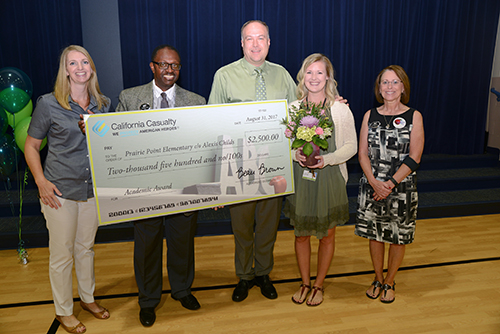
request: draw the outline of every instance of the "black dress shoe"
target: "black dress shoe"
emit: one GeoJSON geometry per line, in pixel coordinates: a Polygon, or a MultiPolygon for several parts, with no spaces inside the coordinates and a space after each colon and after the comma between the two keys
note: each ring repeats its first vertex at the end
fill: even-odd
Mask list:
{"type": "Polygon", "coordinates": [[[149,327],[153,325],[156,319],[155,310],[155,308],[151,307],[149,308],[141,308],[140,313],[140,320],[141,324],[145,327],[149,327]]]}
{"type": "Polygon", "coordinates": [[[172,298],[181,302],[182,306],[190,310],[197,310],[201,307],[199,303],[196,298],[191,294],[188,295],[180,298],[179,299],[175,297],[172,294],[172,298]]]}
{"type": "Polygon", "coordinates": [[[272,283],[268,275],[263,275],[265,276],[257,276],[255,277],[255,281],[256,285],[260,287],[262,295],[269,299],[275,299],[278,297],[277,292],[272,283]]]}
{"type": "Polygon", "coordinates": [[[240,280],[232,294],[232,300],[236,302],[240,302],[247,298],[248,294],[248,290],[252,288],[255,285],[254,280],[248,280],[240,279],[240,280]]]}

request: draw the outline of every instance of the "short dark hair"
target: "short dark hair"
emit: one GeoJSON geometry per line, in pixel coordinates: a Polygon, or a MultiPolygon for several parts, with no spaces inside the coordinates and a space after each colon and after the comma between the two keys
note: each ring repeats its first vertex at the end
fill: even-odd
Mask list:
{"type": "Polygon", "coordinates": [[[154,62],[157,54],[159,51],[165,48],[166,48],[172,51],[176,52],[180,61],[180,55],[177,49],[174,47],[170,45],[166,44],[162,44],[162,45],[157,46],[153,51],[151,58],[151,61],[154,62]]]}

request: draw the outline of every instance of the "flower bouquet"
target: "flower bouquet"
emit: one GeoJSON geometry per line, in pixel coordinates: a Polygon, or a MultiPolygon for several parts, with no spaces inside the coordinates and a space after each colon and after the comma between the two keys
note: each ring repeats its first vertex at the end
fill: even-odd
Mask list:
{"type": "Polygon", "coordinates": [[[293,140],[291,148],[296,149],[302,147],[302,152],[310,161],[306,161],[305,166],[315,165],[317,161],[314,157],[319,154],[319,148],[326,150],[328,145],[326,138],[332,135],[333,124],[326,113],[322,104],[315,104],[311,102],[302,101],[299,106],[292,106],[287,120],[283,118],[282,124],[286,125],[285,136],[293,140]],[[316,154],[312,154],[314,151],[316,154]]]}

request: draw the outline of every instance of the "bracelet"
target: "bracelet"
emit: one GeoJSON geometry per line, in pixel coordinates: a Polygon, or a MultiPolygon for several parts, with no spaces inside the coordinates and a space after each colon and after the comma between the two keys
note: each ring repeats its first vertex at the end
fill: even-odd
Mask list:
{"type": "Polygon", "coordinates": [[[418,169],[420,165],[413,159],[409,156],[407,156],[403,161],[402,163],[407,165],[410,169],[412,173],[413,172],[417,169],[418,169]]]}
{"type": "Polygon", "coordinates": [[[400,184],[392,177],[392,176],[388,179],[394,184],[395,188],[400,184]]]}

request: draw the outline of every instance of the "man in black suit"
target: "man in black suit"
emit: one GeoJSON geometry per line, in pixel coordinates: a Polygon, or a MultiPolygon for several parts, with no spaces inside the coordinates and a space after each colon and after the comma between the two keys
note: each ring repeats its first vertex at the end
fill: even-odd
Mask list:
{"type": "MultiPolygon", "coordinates": [[[[156,319],[155,308],[160,303],[162,291],[162,268],[163,238],[165,233],[167,241],[167,268],[172,298],[180,301],[185,308],[192,310],[200,309],[200,305],[191,292],[191,286],[194,279],[194,239],[198,212],[184,214],[176,214],[163,217],[155,217],[134,222],[134,269],[139,292],[140,320],[143,326],[148,327],[153,325],[156,319]]],[[[179,53],[174,47],[167,45],[160,45],[153,52],[150,67],[154,75],[154,80],[147,84],[123,90],[120,94],[119,101],[116,111],[135,111],[173,107],[201,105],[206,104],[206,100],[201,96],[183,89],[176,84],[181,66],[179,53]]]]}

